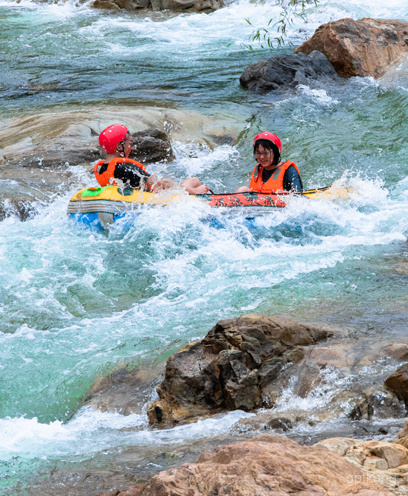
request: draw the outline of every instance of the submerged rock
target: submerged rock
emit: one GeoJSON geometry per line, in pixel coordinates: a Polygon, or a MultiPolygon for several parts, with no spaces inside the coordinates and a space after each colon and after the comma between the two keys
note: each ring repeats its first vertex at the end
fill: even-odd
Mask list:
{"type": "Polygon", "coordinates": [[[311,325],[304,325],[280,317],[268,317],[254,314],[232,319],[221,321],[211,330],[203,340],[186,345],[168,359],[164,380],[157,389],[160,399],[148,404],[148,416],[151,424],[166,425],[183,421],[187,419],[192,420],[198,416],[206,416],[225,411],[238,409],[250,411],[262,406],[269,407],[273,405],[276,395],[276,382],[282,370],[287,364],[301,361],[304,355],[304,347],[326,339],[333,334],[331,332],[311,325]]]}
{"type": "Polygon", "coordinates": [[[350,418],[354,420],[371,420],[374,418],[381,418],[385,419],[390,418],[401,418],[404,413],[397,396],[391,392],[387,391],[378,391],[380,392],[364,393],[362,399],[355,405],[350,414],[350,418]]]}
{"type": "Polygon", "coordinates": [[[216,10],[225,6],[224,0],[94,0],[89,6],[100,9],[117,10],[125,9],[128,10],[137,10],[146,9],[155,11],[168,10],[179,12],[211,12],[216,10]]]}
{"type": "Polygon", "coordinates": [[[399,20],[386,20],[365,18],[357,20],[347,18],[325,24],[319,27],[311,38],[295,50],[296,54],[304,53],[310,54],[317,50],[325,55],[339,75],[344,77],[357,76],[363,77],[370,76],[377,78],[383,75],[391,64],[404,54],[408,53],[408,22],[399,20]]]}
{"type": "Polygon", "coordinates": [[[336,73],[333,67],[325,55],[319,51],[314,51],[308,55],[301,53],[292,55],[272,57],[255,63],[245,68],[240,78],[240,83],[243,87],[253,91],[263,93],[274,90],[281,89],[293,88],[300,84],[309,85],[312,81],[323,78],[336,78],[336,73]]]}
{"type": "Polygon", "coordinates": [[[1,221],[8,217],[16,217],[23,221],[26,220],[34,214],[36,209],[34,205],[30,201],[26,199],[22,200],[12,199],[7,199],[0,202],[0,221],[1,221]]]}
{"type": "MultiPolygon", "coordinates": [[[[322,495],[365,496],[390,496],[394,494],[373,479],[368,476],[361,464],[348,461],[343,454],[337,454],[331,445],[327,447],[322,444],[311,446],[301,446],[287,438],[275,435],[261,435],[246,441],[229,444],[204,453],[196,463],[185,464],[177,468],[164,471],[153,477],[150,483],[131,488],[122,492],[107,493],[100,496],[157,496],[161,495],[196,496],[223,494],[238,496],[260,496],[296,494],[304,496],[322,495]]],[[[404,447],[395,446],[388,452],[378,447],[378,458],[394,464],[405,460],[404,447]]]]}

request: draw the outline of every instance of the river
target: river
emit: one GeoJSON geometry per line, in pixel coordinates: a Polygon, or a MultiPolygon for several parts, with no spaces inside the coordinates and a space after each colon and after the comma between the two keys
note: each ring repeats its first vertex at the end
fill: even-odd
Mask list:
{"type": "MultiPolygon", "coordinates": [[[[148,169],[163,170],[179,179],[195,174],[215,191],[231,191],[246,183],[253,164],[250,145],[254,135],[263,130],[275,131],[283,140],[284,156],[299,164],[306,188],[337,183],[353,188],[346,200],[309,202],[295,197],[287,209],[255,221],[257,229],[250,229],[244,219],[226,219],[222,229],[207,222],[208,211],[182,203],[166,210],[146,210],[128,232],[94,233],[79,228],[66,217],[67,202],[83,179],[81,166],[71,187],[57,193],[51,202],[37,204],[37,214],[23,222],[14,215],[0,221],[0,495],[26,494],[34,476],[44,477],[60,467],[89,465],[122,447],[176,444],[229,432],[238,420],[251,415],[241,412],[172,430],[151,431],[144,411],[129,416],[97,411],[82,404],[93,381],[119,365],[162,362],[175,350],[193,339],[202,338],[218,320],[248,313],[280,314],[298,321],[323,322],[345,329],[361,357],[394,342],[406,342],[408,290],[408,61],[403,61],[382,80],[353,78],[316,88],[301,86],[292,91],[258,95],[242,90],[238,81],[244,67],[271,54],[258,46],[253,53],[246,46],[252,30],[279,16],[280,9],[273,0],[258,3],[241,0],[211,14],[138,13],[97,11],[70,1],[53,4],[0,0],[1,33],[0,134],[14,124],[16,146],[29,144],[24,128],[27,117],[72,114],[113,112],[126,109],[125,119],[132,120],[132,109],[151,113],[166,128],[166,110],[184,116],[173,136],[171,122],[167,124],[176,158],[169,164],[154,164],[148,169]]],[[[298,19],[288,30],[288,40],[297,46],[322,23],[346,17],[374,17],[408,20],[408,1],[346,0],[339,2],[323,1],[306,9],[306,23],[298,19]]],[[[348,382],[334,376],[331,389],[320,395],[300,400],[288,391],[282,411],[300,406],[312,415],[331,401],[333,391],[350,387],[350,381],[373,383],[397,367],[385,359],[371,363],[348,382]]],[[[345,403],[330,423],[343,422],[351,407],[345,403]]],[[[0,191],[18,188],[18,182],[0,178],[0,191]]]]}

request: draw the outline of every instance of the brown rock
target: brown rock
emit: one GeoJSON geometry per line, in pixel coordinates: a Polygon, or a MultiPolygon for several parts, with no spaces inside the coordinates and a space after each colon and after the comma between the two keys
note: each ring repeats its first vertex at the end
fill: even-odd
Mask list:
{"type": "Polygon", "coordinates": [[[248,441],[232,443],[204,453],[196,463],[183,465],[178,468],[165,471],[153,477],[150,483],[121,492],[110,493],[110,496],[199,496],[220,494],[239,496],[281,496],[288,495],[315,496],[319,495],[338,496],[390,496],[394,494],[366,476],[363,469],[349,462],[339,455],[321,446],[301,446],[287,438],[271,435],[262,435],[248,441]]]}
{"type": "Polygon", "coordinates": [[[408,449],[400,445],[384,441],[365,441],[348,438],[330,438],[318,442],[316,445],[320,445],[324,446],[328,449],[344,456],[351,461],[359,465],[377,465],[379,459],[384,460],[380,467],[376,466],[382,470],[395,468],[406,465],[408,461],[408,449]]]}
{"type": "Polygon", "coordinates": [[[313,344],[330,336],[332,333],[311,325],[304,325],[282,318],[257,315],[249,315],[238,318],[220,321],[207,335],[203,340],[187,345],[171,356],[167,362],[164,380],[157,389],[160,399],[148,405],[148,415],[150,423],[163,425],[223,411],[240,409],[248,411],[264,406],[270,408],[271,394],[271,387],[279,376],[281,370],[288,363],[301,360],[304,354],[302,347],[313,344]]]}
{"type": "Polygon", "coordinates": [[[385,355],[393,358],[397,360],[406,361],[408,360],[408,344],[404,343],[393,343],[386,347],[385,351],[385,355]]]}
{"type": "Polygon", "coordinates": [[[408,409],[408,364],[403,364],[395,373],[388,377],[385,381],[385,386],[397,395],[398,398],[404,402],[408,409]]]}
{"type": "Polygon", "coordinates": [[[339,75],[347,77],[354,76],[359,76],[363,77],[370,76],[377,78],[383,75],[391,63],[395,61],[402,55],[408,52],[408,22],[397,20],[385,20],[364,18],[360,20],[343,19],[325,24],[319,27],[311,38],[296,49],[295,53],[302,52],[308,54],[315,50],[322,52],[332,64],[339,75]]]}
{"type": "Polygon", "coordinates": [[[408,421],[407,419],[403,428],[399,433],[396,438],[395,442],[405,447],[406,448],[408,448],[408,421]]]}

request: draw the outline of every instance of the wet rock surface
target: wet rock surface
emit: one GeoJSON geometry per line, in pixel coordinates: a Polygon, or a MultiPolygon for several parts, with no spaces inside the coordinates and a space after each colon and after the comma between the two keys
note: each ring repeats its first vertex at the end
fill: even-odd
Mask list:
{"type": "Polygon", "coordinates": [[[387,70],[391,64],[404,54],[408,53],[408,22],[397,20],[388,20],[364,18],[359,20],[346,19],[330,22],[319,27],[311,38],[295,50],[296,54],[302,53],[310,54],[317,50],[325,55],[339,75],[344,77],[357,76],[363,77],[370,76],[377,78],[382,76],[387,70]]]}
{"type": "Polygon", "coordinates": [[[163,366],[156,364],[149,364],[151,365],[137,366],[119,367],[107,375],[96,380],[92,386],[86,399],[85,404],[102,411],[117,412],[124,415],[128,415],[134,413],[141,413],[143,406],[147,403],[151,396],[152,391],[158,383],[163,372],[163,366]]]}
{"type": "Polygon", "coordinates": [[[168,10],[179,12],[211,12],[225,6],[224,1],[222,0],[94,0],[89,6],[100,9],[115,10],[119,10],[123,9],[130,10],[137,10],[146,9],[155,11],[168,10]]]}
{"type": "Polygon", "coordinates": [[[300,53],[291,55],[272,57],[255,63],[245,68],[240,78],[240,84],[245,88],[255,92],[264,93],[275,90],[293,88],[300,84],[309,85],[315,81],[322,78],[326,80],[336,78],[336,72],[326,56],[319,51],[314,50],[310,54],[300,53]]]}
{"type": "Polygon", "coordinates": [[[214,449],[219,446],[241,440],[246,437],[235,434],[187,442],[180,446],[176,444],[170,444],[163,446],[152,443],[135,447],[122,447],[118,449],[112,449],[96,457],[85,467],[83,463],[74,464],[70,463],[55,469],[51,475],[46,478],[42,477],[30,482],[30,488],[24,488],[21,492],[17,489],[13,496],[94,496],[102,492],[110,492],[114,490],[113,494],[125,491],[132,486],[149,482],[152,477],[164,470],[177,467],[185,463],[192,463],[197,461],[204,451],[214,449]]]}
{"type": "Polygon", "coordinates": [[[401,418],[405,414],[397,396],[391,392],[383,391],[368,393],[363,393],[362,399],[354,407],[350,413],[350,418],[354,420],[362,420],[360,419],[371,420],[374,418],[381,418],[385,419],[392,418],[401,418]]]}
{"type": "MultiPolygon", "coordinates": [[[[324,443],[309,447],[302,446],[284,437],[273,435],[261,435],[246,441],[226,445],[204,453],[196,463],[183,465],[175,469],[164,471],[157,475],[147,484],[112,493],[106,493],[102,496],[153,496],[158,495],[198,496],[214,494],[233,494],[237,496],[258,496],[294,494],[309,496],[320,494],[371,496],[389,496],[396,493],[387,489],[387,482],[382,485],[373,478],[367,477],[367,472],[361,461],[363,457],[349,461],[347,456],[353,447],[353,439],[342,442],[333,441],[327,448],[324,443]]],[[[405,461],[408,450],[396,445],[379,444],[365,448],[370,455],[364,461],[368,458],[381,460],[389,467],[399,468],[405,461]]],[[[402,475],[399,482],[403,483],[402,475]]],[[[367,463],[372,471],[372,466],[367,463]]]]}
{"type": "Polygon", "coordinates": [[[187,345],[171,356],[166,365],[165,379],[157,389],[160,399],[148,405],[148,416],[151,424],[162,425],[169,425],[200,416],[207,416],[224,411],[241,409],[247,412],[263,406],[268,407],[273,405],[280,386],[275,382],[286,364],[299,362],[304,357],[304,347],[314,344],[331,336],[331,331],[322,329],[312,325],[304,325],[283,318],[258,315],[248,315],[239,318],[220,321],[207,335],[203,340],[187,345]]]}
{"type": "MultiPolygon", "coordinates": [[[[50,137],[34,145],[30,151],[20,155],[4,153],[3,159],[10,167],[37,168],[55,168],[65,166],[83,164],[89,164],[105,157],[103,152],[98,143],[98,132],[90,127],[87,133],[91,139],[85,143],[80,136],[72,130],[55,137],[50,137]]],[[[174,157],[168,136],[165,132],[158,129],[149,129],[132,134],[136,148],[131,152],[131,158],[147,164],[152,162],[172,160],[174,157]]]]}
{"type": "Polygon", "coordinates": [[[395,393],[398,398],[403,401],[408,409],[408,363],[402,366],[393,374],[387,378],[385,382],[385,386],[391,391],[395,393]]]}

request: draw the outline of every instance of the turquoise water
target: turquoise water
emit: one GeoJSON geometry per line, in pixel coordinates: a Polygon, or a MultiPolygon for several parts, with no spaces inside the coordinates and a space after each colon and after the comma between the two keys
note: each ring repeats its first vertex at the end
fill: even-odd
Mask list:
{"type": "MultiPolygon", "coordinates": [[[[77,188],[57,195],[51,204],[37,206],[37,215],[23,223],[13,216],[0,222],[0,492],[11,494],[38,473],[46,474],[63,463],[86,462],[106,449],[184,441],[219,434],[247,415],[242,412],[170,431],[149,432],[145,414],[124,416],[81,407],[88,390],[95,378],[121,364],[161,360],[187,342],[203,336],[218,320],[252,312],[284,315],[297,320],[320,321],[353,327],[357,339],[384,343],[406,340],[408,277],[408,142],[408,70],[404,61],[388,80],[352,79],[315,88],[301,87],[292,92],[259,96],[240,90],[238,80],[244,66],[269,55],[262,50],[254,54],[243,48],[251,31],[244,17],[259,25],[279,10],[273,3],[238,2],[210,15],[155,13],[105,13],[67,3],[54,5],[0,2],[2,47],[0,133],[10,120],[46,112],[54,113],[119,105],[172,108],[204,115],[216,123],[219,116],[240,129],[236,143],[209,147],[200,142],[177,140],[173,145],[177,159],[168,165],[154,164],[149,169],[164,170],[179,179],[195,174],[217,191],[230,191],[247,182],[253,161],[249,144],[260,130],[273,129],[284,141],[284,155],[299,164],[306,187],[323,186],[333,183],[354,188],[347,199],[332,201],[292,198],[289,208],[255,220],[255,231],[241,218],[221,219],[225,227],[218,229],[208,222],[209,208],[186,201],[168,208],[145,211],[126,235],[118,229],[106,234],[81,230],[66,218],[66,204],[77,188]]],[[[344,17],[382,17],[408,19],[407,2],[346,2],[341,5],[323,3],[308,10],[307,37],[323,22],[344,17]]],[[[298,24],[289,30],[293,43],[301,43],[298,24]]],[[[376,367],[366,372],[368,382],[379,374],[376,367]]],[[[340,382],[332,387],[348,387],[340,382]]]]}

